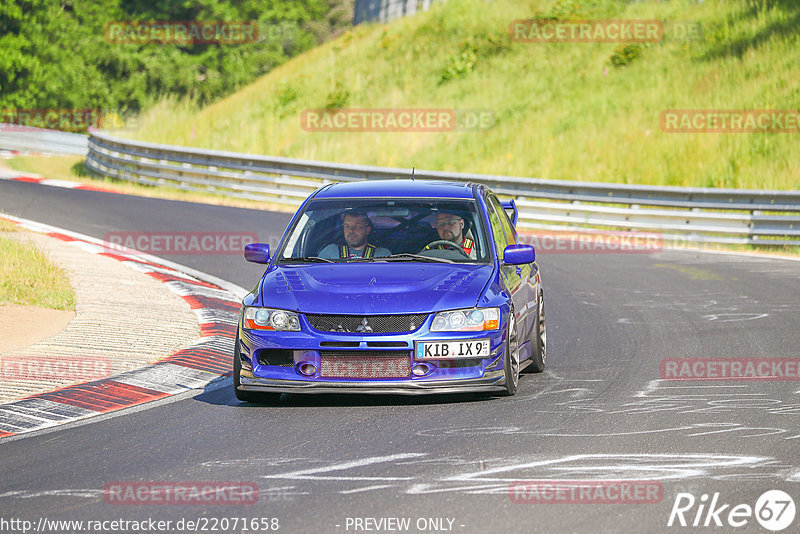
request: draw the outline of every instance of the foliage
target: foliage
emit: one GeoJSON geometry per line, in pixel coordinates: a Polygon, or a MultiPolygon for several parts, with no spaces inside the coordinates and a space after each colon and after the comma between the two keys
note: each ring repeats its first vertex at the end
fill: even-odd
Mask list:
{"type": "Polygon", "coordinates": [[[617,47],[617,48],[610,58],[609,63],[616,67],[626,66],[642,55],[642,46],[638,44],[629,44],[617,47]]]}
{"type": "Polygon", "coordinates": [[[463,40],[459,46],[459,50],[448,58],[440,76],[440,82],[446,82],[460,77],[474,70],[479,61],[484,61],[509,48],[508,38],[506,34],[501,35],[471,36],[463,40]]]}
{"type": "Polygon", "coordinates": [[[329,92],[326,98],[325,109],[331,110],[343,108],[347,104],[350,94],[348,90],[341,81],[337,81],[331,92],[329,92]]]}
{"type": "Polygon", "coordinates": [[[444,82],[455,79],[474,70],[477,60],[477,51],[473,42],[464,42],[461,46],[459,51],[448,58],[445,66],[442,70],[441,77],[441,81],[444,82]]]}
{"type": "Polygon", "coordinates": [[[351,24],[346,11],[352,0],[175,0],[154,3],[143,0],[20,0],[0,3],[0,109],[96,109],[125,116],[142,111],[164,97],[190,98],[202,106],[240,88],[294,56],[339,33],[351,24]],[[123,44],[108,42],[105,24],[117,21],[257,21],[258,41],[242,44],[123,44]]]}

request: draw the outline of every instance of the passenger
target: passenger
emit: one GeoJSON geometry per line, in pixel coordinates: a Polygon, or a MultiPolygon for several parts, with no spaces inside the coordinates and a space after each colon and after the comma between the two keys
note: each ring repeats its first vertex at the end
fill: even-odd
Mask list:
{"type": "Polygon", "coordinates": [[[328,259],[369,258],[390,256],[391,252],[386,248],[374,246],[368,242],[368,238],[373,228],[372,222],[364,212],[348,211],[343,218],[344,243],[338,244],[332,243],[327,245],[320,251],[319,256],[328,259]]]}

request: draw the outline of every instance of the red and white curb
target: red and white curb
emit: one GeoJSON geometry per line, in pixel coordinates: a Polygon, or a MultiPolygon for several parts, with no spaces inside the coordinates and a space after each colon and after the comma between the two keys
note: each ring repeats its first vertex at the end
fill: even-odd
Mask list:
{"type": "Polygon", "coordinates": [[[130,407],[202,387],[222,376],[230,375],[232,371],[232,359],[241,297],[247,292],[241,288],[217,278],[174,263],[129,249],[111,248],[110,244],[94,238],[66,230],[7,215],[0,214],[2,218],[17,224],[26,229],[69,242],[90,252],[113,258],[160,281],[188,303],[197,316],[202,336],[194,345],[180,350],[153,364],[103,379],[70,386],[0,405],[0,438],[34,431],[130,407]]]}
{"type": "Polygon", "coordinates": [[[11,181],[40,184],[41,185],[80,190],[104,192],[116,192],[106,189],[72,181],[65,180],[49,179],[34,175],[26,175],[20,174],[14,171],[9,171],[0,169],[0,179],[11,181]]]}

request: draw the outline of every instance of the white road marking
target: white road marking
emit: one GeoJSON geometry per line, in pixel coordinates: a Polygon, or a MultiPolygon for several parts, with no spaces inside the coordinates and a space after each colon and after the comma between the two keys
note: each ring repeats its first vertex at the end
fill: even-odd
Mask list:
{"type": "Polygon", "coordinates": [[[71,189],[84,185],[77,182],[63,180],[53,179],[43,179],[38,182],[42,185],[52,186],[71,189]]]}
{"type": "Polygon", "coordinates": [[[509,485],[507,483],[503,484],[486,484],[466,486],[456,487],[436,487],[434,484],[426,483],[415,484],[408,488],[405,493],[410,494],[428,494],[454,492],[463,492],[473,494],[480,494],[484,493],[493,494],[498,493],[507,494],[509,485]]]}
{"type": "Polygon", "coordinates": [[[747,435],[738,435],[737,438],[742,438],[757,437],[780,434],[789,432],[788,430],[784,429],[757,427],[745,427],[734,423],[730,423],[731,427],[718,430],[699,432],[691,434],[687,434],[687,437],[705,436],[706,435],[748,431],[763,431],[765,432],[747,435]]]}
{"type": "Polygon", "coordinates": [[[244,466],[250,468],[264,466],[280,466],[286,464],[290,464],[303,462],[308,463],[320,462],[321,461],[309,458],[280,457],[278,458],[241,458],[226,460],[205,461],[200,464],[204,467],[219,467],[244,466]]]}
{"type": "Polygon", "coordinates": [[[69,496],[89,498],[97,498],[102,497],[104,489],[60,489],[58,490],[32,491],[26,490],[16,491],[12,491],[0,494],[0,498],[14,497],[17,498],[26,499],[53,496],[69,496]]]}
{"type": "Polygon", "coordinates": [[[727,322],[746,321],[755,320],[770,316],[766,313],[722,313],[718,314],[714,314],[704,315],[703,318],[710,321],[727,322]]]}
{"type": "Polygon", "coordinates": [[[709,468],[740,466],[753,466],[763,464],[768,458],[752,456],[734,456],[703,454],[583,454],[548,460],[510,465],[447,477],[441,481],[464,481],[477,480],[493,482],[520,480],[520,477],[508,478],[495,478],[486,476],[546,466],[556,471],[566,471],[589,472],[598,475],[612,473],[617,479],[620,472],[628,474],[635,478],[651,480],[681,479],[706,475],[709,468]],[[612,462],[586,465],[571,465],[569,464],[583,462],[612,462]],[[663,461],[667,462],[663,464],[655,463],[663,461]]]}
{"type": "Polygon", "coordinates": [[[376,485],[353,489],[349,490],[344,490],[338,492],[341,494],[351,494],[381,489],[390,488],[394,486],[390,484],[385,484],[383,485],[376,485]]]}
{"type": "Polygon", "coordinates": [[[318,473],[325,473],[333,471],[339,471],[402,459],[426,456],[426,453],[403,453],[399,454],[365,458],[333,465],[322,467],[301,470],[287,473],[274,475],[262,475],[263,478],[273,478],[307,480],[372,480],[379,481],[410,480],[411,477],[324,477],[312,476],[318,473]]]}
{"type": "MultiPolygon", "coordinates": [[[[709,480],[771,480],[800,481],[800,469],[768,457],[703,454],[582,454],[546,459],[511,459],[504,465],[486,469],[479,460],[462,459],[464,464],[481,465],[481,469],[432,478],[428,462],[437,458],[424,453],[401,453],[392,455],[366,458],[261,477],[309,481],[305,487],[295,485],[267,488],[259,491],[265,498],[277,499],[320,492],[348,495],[395,488],[395,493],[415,495],[449,493],[503,495],[508,493],[511,482],[531,479],[654,480],[702,479],[709,480]],[[389,463],[384,469],[399,469],[416,464],[417,470],[408,477],[384,477],[383,482],[408,481],[404,484],[391,483],[359,484],[365,480],[375,480],[376,477],[343,476],[339,477],[313,476],[318,474],[356,469],[361,467],[389,463]],[[320,486],[319,481],[346,482],[332,487],[320,486]]],[[[51,489],[43,491],[14,491],[0,494],[0,498],[32,498],[46,496],[69,496],[96,499],[103,495],[103,489],[51,489]]],[[[264,460],[276,467],[288,461],[296,465],[304,465],[325,460],[302,458],[273,458],[264,460]]],[[[213,461],[202,464],[228,472],[229,461],[213,461]]],[[[457,471],[464,469],[464,465],[453,464],[452,468],[457,471]]]]}

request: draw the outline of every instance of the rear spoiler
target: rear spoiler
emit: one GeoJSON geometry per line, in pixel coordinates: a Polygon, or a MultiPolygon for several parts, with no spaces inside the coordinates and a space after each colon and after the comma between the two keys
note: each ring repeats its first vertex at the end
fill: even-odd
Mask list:
{"type": "Polygon", "coordinates": [[[506,210],[512,210],[513,214],[510,218],[513,225],[516,226],[518,219],[518,211],[514,199],[512,199],[505,201],[501,201],[501,206],[506,210]]]}

